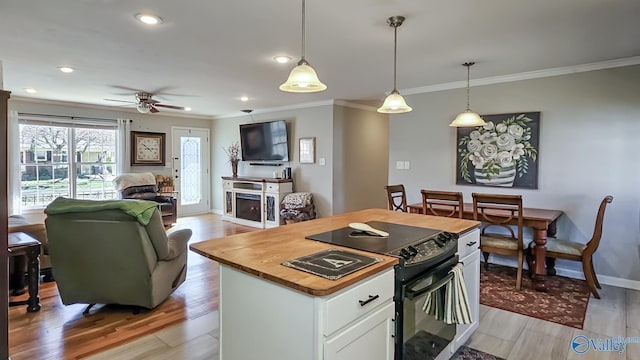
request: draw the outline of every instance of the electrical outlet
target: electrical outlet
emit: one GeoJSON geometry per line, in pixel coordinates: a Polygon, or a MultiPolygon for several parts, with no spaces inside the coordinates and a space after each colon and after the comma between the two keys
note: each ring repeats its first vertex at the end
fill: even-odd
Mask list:
{"type": "Polygon", "coordinates": [[[319,165],[321,166],[325,166],[326,162],[326,159],[324,157],[320,157],[322,158],[319,158],[319,165]]]}
{"type": "Polygon", "coordinates": [[[404,161],[404,169],[408,170],[409,168],[410,170],[410,162],[408,161],[404,161]]]}

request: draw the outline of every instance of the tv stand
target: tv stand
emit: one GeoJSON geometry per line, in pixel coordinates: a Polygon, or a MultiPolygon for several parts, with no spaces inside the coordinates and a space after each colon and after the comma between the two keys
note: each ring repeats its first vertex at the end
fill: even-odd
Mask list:
{"type": "Polygon", "coordinates": [[[280,204],[284,196],[293,191],[293,179],[287,179],[257,178],[248,177],[222,177],[223,181],[223,219],[240,224],[260,228],[269,228],[281,225],[280,212],[280,204]]]}

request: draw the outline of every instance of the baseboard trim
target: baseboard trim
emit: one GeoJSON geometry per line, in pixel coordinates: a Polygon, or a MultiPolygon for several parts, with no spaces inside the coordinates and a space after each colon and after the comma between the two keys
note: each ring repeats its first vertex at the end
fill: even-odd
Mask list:
{"type": "MultiPolygon", "coordinates": [[[[600,283],[607,285],[623,288],[634,290],[640,290],[640,281],[620,278],[598,274],[596,274],[600,283]]],[[[558,275],[566,277],[584,280],[584,277],[582,272],[555,266],[558,275]]],[[[516,260],[497,258],[492,256],[490,259],[490,263],[516,268],[517,268],[517,264],[516,260]]],[[[527,266],[525,261],[524,266],[526,270],[527,266]]]]}
{"type": "Polygon", "coordinates": [[[210,209],[210,212],[215,214],[222,215],[223,213],[222,209],[210,209]]]}

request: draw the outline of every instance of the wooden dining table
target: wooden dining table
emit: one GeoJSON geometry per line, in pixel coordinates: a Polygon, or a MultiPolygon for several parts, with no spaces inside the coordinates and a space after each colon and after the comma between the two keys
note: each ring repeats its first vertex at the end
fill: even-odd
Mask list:
{"type": "MultiPolygon", "coordinates": [[[[556,221],[564,213],[560,210],[531,208],[523,207],[523,226],[533,228],[533,240],[537,246],[534,247],[535,259],[535,271],[532,279],[534,289],[538,291],[547,292],[546,277],[547,273],[551,274],[555,272],[553,258],[546,262],[546,247],[547,237],[555,237],[557,229],[556,221]]],[[[474,219],[473,203],[464,203],[463,212],[463,219],[474,219]]],[[[408,211],[411,213],[422,213],[422,203],[417,203],[408,205],[408,211]]],[[[501,214],[499,211],[489,214],[495,217],[499,217],[503,214],[506,218],[510,213],[501,214]]]]}

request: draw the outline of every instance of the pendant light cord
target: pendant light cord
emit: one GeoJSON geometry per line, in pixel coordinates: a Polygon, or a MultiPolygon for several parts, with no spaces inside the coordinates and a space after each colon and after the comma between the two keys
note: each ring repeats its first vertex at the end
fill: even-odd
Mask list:
{"type": "Polygon", "coordinates": [[[467,110],[470,110],[470,79],[470,69],[471,65],[469,64],[470,65],[466,65],[467,69],[467,110]]]}
{"type": "Polygon", "coordinates": [[[398,25],[395,25],[394,28],[394,73],[393,77],[394,79],[394,83],[393,92],[397,92],[397,85],[396,87],[397,79],[397,29],[398,25]]]}
{"type": "Polygon", "coordinates": [[[305,26],[305,15],[306,11],[305,0],[302,0],[302,56],[301,60],[305,60],[305,39],[306,35],[305,26]]]}

